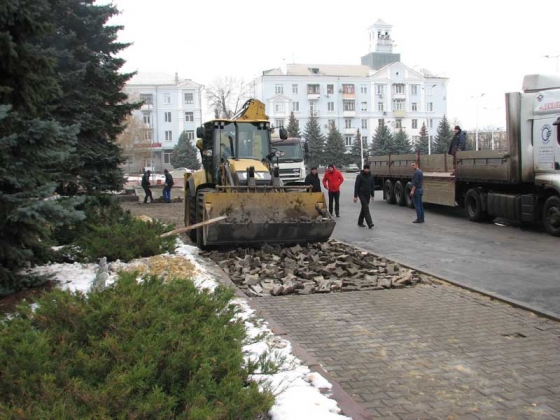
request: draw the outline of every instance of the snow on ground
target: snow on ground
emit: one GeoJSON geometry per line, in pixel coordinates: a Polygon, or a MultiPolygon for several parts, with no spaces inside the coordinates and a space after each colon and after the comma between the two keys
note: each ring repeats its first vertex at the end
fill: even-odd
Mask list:
{"type": "MultiPolygon", "coordinates": [[[[291,343],[274,335],[264,320],[256,318],[253,311],[244,299],[233,300],[241,308],[238,316],[245,324],[249,341],[243,348],[246,362],[258,360],[262,357],[266,357],[280,367],[276,373],[260,372],[254,375],[250,379],[258,382],[262,390],[267,387],[276,395],[276,401],[269,414],[273,420],[350,420],[350,418],[342,415],[336,401],[329,398],[332,385],[318,373],[313,372],[292,354],[291,343]]],[[[52,275],[61,282],[62,288],[74,291],[88,292],[95,278],[98,264],[53,264],[37,267],[31,270],[34,274],[52,275]]],[[[198,254],[198,248],[178,242],[175,254],[188,259],[197,268],[197,275],[193,281],[198,288],[214,290],[218,283],[205,267],[206,263],[198,254]]],[[[106,284],[114,282],[117,276],[117,272],[127,267],[132,268],[140,264],[137,260],[126,264],[119,262],[109,264],[109,279],[106,284]]]]}

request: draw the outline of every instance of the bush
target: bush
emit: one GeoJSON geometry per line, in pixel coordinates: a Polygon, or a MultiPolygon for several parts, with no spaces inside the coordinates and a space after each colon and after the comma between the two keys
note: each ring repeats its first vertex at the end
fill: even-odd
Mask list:
{"type": "Polygon", "coordinates": [[[29,305],[23,306],[15,317],[4,322],[0,336],[0,373],[0,418],[123,418],[208,419],[253,419],[270,408],[274,399],[269,392],[260,393],[256,384],[246,382],[253,370],[243,367],[242,343],[246,336],[243,323],[231,321],[238,309],[230,303],[233,291],[219,287],[212,293],[199,292],[189,280],[175,280],[165,283],[152,276],[138,284],[135,274],[122,274],[118,282],[105,290],[84,295],[61,291],[50,292],[39,299],[37,308],[34,313],[29,305]]]}

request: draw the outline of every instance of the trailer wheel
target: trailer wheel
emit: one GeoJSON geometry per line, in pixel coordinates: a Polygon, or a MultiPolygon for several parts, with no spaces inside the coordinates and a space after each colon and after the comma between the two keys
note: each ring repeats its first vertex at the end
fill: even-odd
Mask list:
{"type": "Polygon", "coordinates": [[[414,209],[414,203],[413,199],[410,195],[413,186],[411,182],[407,182],[404,192],[405,198],[405,202],[407,207],[411,209],[414,209]]]}
{"type": "Polygon", "coordinates": [[[393,183],[390,179],[386,179],[384,186],[384,189],[385,199],[388,204],[395,204],[396,200],[395,199],[394,187],[393,183]]]}
{"type": "Polygon", "coordinates": [[[489,216],[483,209],[482,200],[480,193],[477,189],[469,189],[466,194],[465,199],[465,206],[469,220],[475,222],[482,222],[488,220],[489,216]]]}
{"type": "Polygon", "coordinates": [[[560,197],[556,196],[550,196],[545,202],[543,210],[543,222],[546,229],[549,234],[555,236],[560,236],[560,197]]]}
{"type": "Polygon", "coordinates": [[[394,189],[395,200],[396,204],[400,206],[406,206],[405,189],[403,183],[399,180],[395,182],[394,189]]]}

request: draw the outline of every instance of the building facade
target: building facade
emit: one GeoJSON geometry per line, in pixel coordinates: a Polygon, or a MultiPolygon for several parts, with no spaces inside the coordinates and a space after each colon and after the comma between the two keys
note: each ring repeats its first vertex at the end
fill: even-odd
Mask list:
{"type": "Polygon", "coordinates": [[[133,172],[141,172],[143,168],[150,168],[159,173],[166,169],[172,169],[171,160],[173,149],[177,144],[180,135],[185,131],[189,141],[195,142],[196,128],[202,124],[202,112],[201,91],[203,86],[188,79],[179,79],[178,75],[172,76],[159,73],[139,73],[126,84],[124,91],[128,94],[131,101],[143,101],[143,106],[132,115],[142,120],[144,129],[141,135],[145,138],[143,143],[151,149],[143,162],[134,162],[132,169],[129,163],[129,169],[133,172]]]}
{"type": "Polygon", "coordinates": [[[413,143],[418,139],[423,122],[430,136],[435,136],[438,125],[446,112],[446,87],[449,79],[431,75],[427,70],[414,70],[400,61],[400,55],[393,53],[392,26],[379,20],[368,29],[369,53],[362,57],[362,65],[330,65],[284,64],[280,67],[266,71],[254,81],[254,96],[266,104],[267,112],[274,126],[287,126],[289,116],[292,111],[299,122],[302,133],[311,113],[316,116],[324,133],[328,132],[329,124],[333,122],[341,132],[347,146],[351,146],[358,128],[364,138],[370,141],[379,124],[387,124],[393,132],[401,128],[407,132],[413,143]]]}

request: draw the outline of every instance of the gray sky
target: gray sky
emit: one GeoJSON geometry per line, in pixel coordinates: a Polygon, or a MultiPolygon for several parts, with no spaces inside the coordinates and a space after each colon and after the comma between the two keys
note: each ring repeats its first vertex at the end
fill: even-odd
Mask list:
{"type": "Polygon", "coordinates": [[[250,80],[268,69],[280,66],[284,58],[288,62],[323,64],[360,64],[360,57],[368,52],[367,28],[380,18],[393,25],[394,51],[401,54],[401,61],[411,67],[427,68],[434,74],[451,78],[448,88],[448,117],[460,120],[464,128],[470,129],[476,126],[476,101],[470,97],[486,93],[479,101],[479,127],[504,124],[504,92],[521,90],[523,75],[533,73],[556,74],[557,58],[545,59],[544,55],[560,55],[560,0],[348,0],[341,2],[329,2],[285,0],[278,2],[243,0],[224,1],[136,0],[112,0],[123,13],[111,23],[125,25],[119,40],[134,43],[122,55],[127,61],[124,71],[177,73],[198,83],[209,84],[218,76],[235,75],[250,80]]]}

